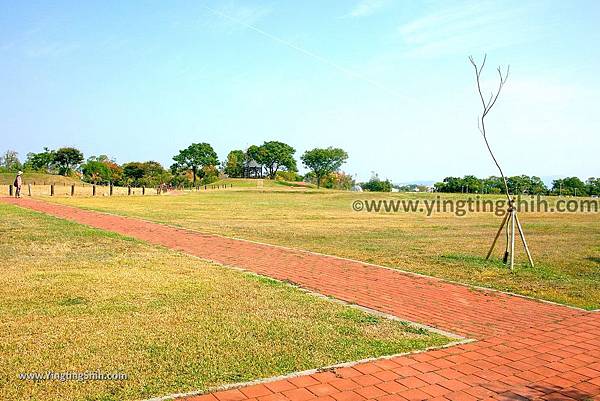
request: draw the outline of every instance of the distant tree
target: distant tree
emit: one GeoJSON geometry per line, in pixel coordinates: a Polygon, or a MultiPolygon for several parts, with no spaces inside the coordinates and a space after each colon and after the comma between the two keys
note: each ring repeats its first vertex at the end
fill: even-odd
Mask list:
{"type": "Polygon", "coordinates": [[[208,165],[203,167],[202,168],[202,179],[201,181],[202,185],[205,185],[218,181],[219,177],[219,171],[216,166],[212,165],[208,165]]]}
{"type": "Polygon", "coordinates": [[[483,181],[472,175],[465,175],[462,180],[464,188],[464,192],[469,193],[481,193],[483,189],[483,181]]]}
{"type": "Polygon", "coordinates": [[[123,168],[120,166],[115,162],[111,160],[104,162],[109,171],[109,181],[119,186],[121,182],[123,177],[123,168]]]}
{"type": "Polygon", "coordinates": [[[599,196],[600,194],[600,178],[596,178],[592,177],[586,181],[587,191],[589,195],[594,195],[599,196]]]}
{"type": "Polygon", "coordinates": [[[167,170],[165,170],[161,164],[155,161],[148,161],[140,164],[143,171],[143,175],[141,179],[138,180],[138,185],[143,186],[149,187],[153,187],[161,184],[169,182],[171,180],[171,176],[167,170]]]}
{"type": "Polygon", "coordinates": [[[140,186],[153,187],[165,183],[170,182],[172,178],[168,171],[165,170],[161,164],[155,161],[149,161],[145,162],[131,162],[127,163],[122,166],[122,176],[121,183],[124,185],[140,186]]]}
{"type": "Polygon", "coordinates": [[[110,181],[111,177],[111,172],[105,163],[95,160],[91,160],[87,159],[89,160],[81,166],[84,181],[89,182],[95,184],[106,183],[110,181]]]}
{"type": "Polygon", "coordinates": [[[291,182],[299,182],[303,181],[304,177],[297,172],[295,171],[278,171],[276,175],[276,180],[286,181],[291,182]]]}
{"type": "MultiPolygon", "coordinates": [[[[334,171],[322,177],[321,182],[321,186],[325,188],[331,189],[344,190],[350,190],[354,185],[354,180],[351,175],[345,173],[340,171],[334,171]]],[[[316,180],[316,174],[315,177],[316,180]]]]}
{"type": "Polygon", "coordinates": [[[366,191],[375,192],[391,192],[392,188],[392,183],[388,180],[381,180],[376,173],[371,178],[368,182],[361,184],[362,189],[366,191]]]}
{"type": "Polygon", "coordinates": [[[276,177],[277,171],[283,168],[289,171],[297,171],[296,162],[294,158],[295,149],[287,144],[277,141],[269,141],[260,146],[252,145],[248,150],[248,156],[260,164],[263,165],[267,172],[269,178],[273,179],[276,177]]]}
{"type": "Polygon", "coordinates": [[[55,151],[51,150],[45,146],[43,152],[37,153],[28,153],[26,161],[24,165],[24,169],[30,171],[39,171],[49,173],[52,169],[54,165],[55,155],[55,151]]]}
{"type": "Polygon", "coordinates": [[[139,162],[130,162],[126,163],[122,166],[123,172],[122,176],[123,184],[128,185],[138,185],[140,181],[144,176],[144,172],[145,172],[144,168],[143,163],[139,162]]]}
{"type": "Polygon", "coordinates": [[[232,150],[228,155],[226,161],[224,165],[224,173],[233,178],[238,178],[243,177],[244,173],[246,154],[241,150],[232,150]]]}
{"type": "Polygon", "coordinates": [[[90,182],[96,184],[105,184],[112,183],[118,185],[122,184],[123,170],[115,161],[110,159],[107,155],[101,155],[97,156],[90,156],[85,163],[81,165],[81,170],[83,175],[82,179],[87,182],[90,182]]]}
{"type": "Polygon", "coordinates": [[[0,158],[0,168],[8,172],[15,172],[22,169],[22,165],[18,157],[18,153],[13,150],[7,150],[0,158]]]}
{"type": "Polygon", "coordinates": [[[462,178],[456,177],[447,177],[443,179],[443,181],[435,184],[434,187],[436,192],[455,193],[459,193],[464,191],[465,184],[462,178]]]}
{"type": "Polygon", "coordinates": [[[584,196],[588,194],[586,185],[577,177],[569,177],[567,178],[554,180],[553,185],[552,192],[559,195],[567,195],[584,196]]]}
{"type": "Polygon", "coordinates": [[[208,166],[216,166],[219,164],[217,155],[212,146],[207,143],[194,143],[187,148],[180,151],[178,155],[174,156],[173,159],[176,162],[171,167],[172,172],[191,170],[193,177],[193,184],[196,185],[196,181],[199,174],[203,177],[202,168],[208,166]]]}
{"type": "Polygon", "coordinates": [[[83,162],[84,158],[82,152],[75,148],[69,147],[59,148],[55,153],[53,163],[58,167],[58,171],[60,175],[68,176],[73,170],[77,169],[79,165],[83,162]]]}
{"type": "Polygon", "coordinates": [[[327,147],[329,148],[315,148],[304,153],[301,157],[302,163],[314,173],[317,181],[317,187],[321,187],[321,180],[329,174],[338,171],[348,158],[348,154],[343,150],[339,148],[327,147]]]}

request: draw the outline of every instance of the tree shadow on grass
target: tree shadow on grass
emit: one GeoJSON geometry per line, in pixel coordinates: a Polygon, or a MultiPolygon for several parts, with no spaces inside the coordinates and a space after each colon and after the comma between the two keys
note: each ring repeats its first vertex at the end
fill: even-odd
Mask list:
{"type": "Polygon", "coordinates": [[[586,259],[596,263],[596,264],[600,265],[600,257],[590,257],[586,258],[586,259]]]}

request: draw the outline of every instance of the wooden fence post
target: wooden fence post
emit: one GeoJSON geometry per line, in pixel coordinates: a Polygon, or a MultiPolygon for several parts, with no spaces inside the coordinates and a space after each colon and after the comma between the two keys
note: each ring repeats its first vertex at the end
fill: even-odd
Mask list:
{"type": "Polygon", "coordinates": [[[145,195],[145,186],[142,186],[142,195],[145,195]]]}
{"type": "Polygon", "coordinates": [[[113,183],[111,183],[113,182],[109,183],[109,195],[112,196],[113,194],[113,183]]]}
{"type": "Polygon", "coordinates": [[[13,186],[11,183],[9,186],[9,196],[11,196],[12,198],[13,194],[13,186]]]}
{"type": "Polygon", "coordinates": [[[92,186],[92,196],[95,196],[96,194],[96,186],[94,183],[92,186]]]}
{"type": "Polygon", "coordinates": [[[132,186],[128,185],[128,196],[130,196],[132,192],[131,191],[131,187],[132,186]]]}
{"type": "Polygon", "coordinates": [[[75,186],[73,183],[71,186],[71,196],[74,196],[75,194],[75,186]]]}
{"type": "Polygon", "coordinates": [[[54,184],[51,184],[50,187],[50,196],[54,196],[54,184]]]}
{"type": "Polygon", "coordinates": [[[32,195],[31,184],[28,184],[28,194],[31,198],[32,195]]]}

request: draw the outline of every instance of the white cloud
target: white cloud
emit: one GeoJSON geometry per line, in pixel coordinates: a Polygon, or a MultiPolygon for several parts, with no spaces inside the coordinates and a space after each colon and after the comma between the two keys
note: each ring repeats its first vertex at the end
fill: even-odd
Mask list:
{"type": "Polygon", "coordinates": [[[349,13],[344,16],[347,17],[352,17],[354,18],[370,16],[390,2],[387,0],[362,0],[358,3],[357,3],[349,13]]]}

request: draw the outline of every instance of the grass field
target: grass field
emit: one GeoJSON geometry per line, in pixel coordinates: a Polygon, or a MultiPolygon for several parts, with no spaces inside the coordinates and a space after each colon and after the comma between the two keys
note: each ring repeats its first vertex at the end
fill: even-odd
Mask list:
{"type": "MultiPolygon", "coordinates": [[[[434,214],[431,218],[419,213],[376,213],[354,212],[351,206],[354,199],[382,199],[433,198],[432,194],[383,194],[248,187],[237,189],[193,193],[181,196],[134,198],[127,199],[55,198],[55,202],[136,217],[203,231],[336,255],[471,284],[489,287],[589,309],[600,309],[600,215],[596,213],[520,213],[536,263],[535,269],[527,267],[521,245],[517,243],[517,268],[512,274],[498,261],[502,246],[497,247],[496,260],[487,262],[483,259],[502,218],[489,213],[473,213],[461,218],[449,213],[434,214]]],[[[445,195],[448,199],[460,200],[462,195],[445,195]]],[[[557,199],[548,198],[552,204],[557,199]]]]}
{"type": "Polygon", "coordinates": [[[0,289],[0,400],[131,400],[206,388],[225,383],[245,381],[374,356],[379,356],[446,344],[450,339],[398,322],[384,319],[307,294],[289,285],[215,265],[169,250],[11,206],[0,204],[0,289]],[[87,382],[65,381],[20,381],[19,372],[62,372],[96,371],[128,374],[128,380],[87,382]]]}

